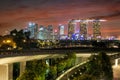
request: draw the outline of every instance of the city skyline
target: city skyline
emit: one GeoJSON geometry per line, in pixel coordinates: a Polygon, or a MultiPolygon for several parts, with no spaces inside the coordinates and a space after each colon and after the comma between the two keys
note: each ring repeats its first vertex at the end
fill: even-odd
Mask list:
{"type": "MultiPolygon", "coordinates": [[[[109,0],[109,2],[106,0],[95,1],[95,0],[74,0],[45,0],[47,1],[41,0],[18,0],[1,0],[0,7],[0,29],[0,35],[4,34],[6,32],[4,31],[9,31],[13,29],[22,29],[27,26],[29,22],[34,22],[40,24],[38,25],[43,25],[47,26],[48,25],[53,25],[55,29],[56,28],[61,24],[65,25],[66,28],[68,25],[68,21],[72,19],[80,19],[95,18],[106,19],[107,21],[101,23],[101,30],[102,34],[107,35],[120,36],[119,33],[120,35],[120,1],[118,0],[109,0]]],[[[91,29],[90,28],[89,33],[92,33],[92,29],[91,29]]],[[[88,26],[90,27],[92,28],[92,26],[88,26]]]]}

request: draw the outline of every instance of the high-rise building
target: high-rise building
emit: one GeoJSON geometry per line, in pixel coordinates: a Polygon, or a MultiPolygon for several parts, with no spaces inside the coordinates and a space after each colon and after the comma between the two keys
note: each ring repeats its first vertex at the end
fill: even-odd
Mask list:
{"type": "Polygon", "coordinates": [[[37,39],[39,39],[44,40],[46,36],[45,35],[45,27],[41,25],[40,26],[38,30],[38,32],[37,39]]]}
{"type": "Polygon", "coordinates": [[[58,32],[59,30],[59,35],[62,36],[60,35],[64,35],[64,29],[65,29],[64,25],[61,25],[60,23],[58,30],[59,28],[58,32]]]}
{"type": "Polygon", "coordinates": [[[71,40],[72,38],[73,33],[74,35],[75,29],[75,25],[74,20],[70,20],[72,21],[69,21],[68,26],[68,36],[71,40]]]}
{"type": "Polygon", "coordinates": [[[53,38],[53,26],[52,25],[48,25],[47,30],[48,31],[47,34],[47,38],[48,40],[52,40],[53,38]]]}
{"type": "Polygon", "coordinates": [[[80,22],[80,39],[83,40],[87,40],[87,27],[86,20],[85,22],[84,20],[80,22]]]}
{"type": "Polygon", "coordinates": [[[100,25],[100,21],[98,20],[94,20],[93,23],[93,39],[96,40],[100,39],[101,37],[100,25]]]}
{"type": "Polygon", "coordinates": [[[44,27],[44,40],[47,40],[48,38],[48,32],[47,27],[44,27]]]}
{"type": "Polygon", "coordinates": [[[38,30],[38,24],[34,23],[29,23],[28,29],[30,32],[30,38],[38,39],[37,38],[38,30]]]}
{"type": "Polygon", "coordinates": [[[58,33],[58,29],[54,29],[53,32],[53,40],[58,40],[59,38],[58,34],[59,35],[58,33]]]}
{"type": "Polygon", "coordinates": [[[65,35],[64,31],[65,29],[64,25],[60,24],[59,23],[58,30],[58,38],[61,39],[65,36],[65,35]]]}

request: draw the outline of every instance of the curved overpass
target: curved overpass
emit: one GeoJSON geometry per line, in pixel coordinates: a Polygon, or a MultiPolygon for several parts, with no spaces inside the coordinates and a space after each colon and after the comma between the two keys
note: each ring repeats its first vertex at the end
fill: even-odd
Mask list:
{"type": "MultiPolygon", "coordinates": [[[[92,54],[90,53],[95,53],[100,51],[104,51],[104,49],[100,49],[88,48],[57,48],[53,49],[45,49],[39,50],[41,49],[26,50],[20,50],[4,51],[0,51],[0,64],[11,63],[17,62],[26,61],[37,59],[52,58],[57,57],[61,57],[65,55],[65,53],[68,53],[75,52],[77,57],[88,57],[92,54]]],[[[118,49],[105,49],[106,52],[111,55],[113,54],[117,54],[115,53],[120,52],[120,50],[118,49]]]]}
{"type": "MultiPolygon", "coordinates": [[[[12,80],[12,71],[13,67],[12,63],[19,62],[20,62],[20,70],[21,68],[20,73],[22,73],[24,71],[26,63],[26,61],[28,61],[36,59],[43,59],[48,58],[61,57],[65,55],[64,53],[68,53],[75,52],[78,58],[79,57],[87,57],[91,55],[91,53],[95,53],[99,51],[101,51],[101,48],[100,50],[85,48],[80,49],[82,48],[57,48],[55,49],[48,49],[38,50],[40,49],[34,50],[24,50],[16,51],[18,50],[8,51],[0,51],[0,71],[4,71],[2,72],[0,72],[0,80],[12,80]]],[[[117,52],[120,52],[118,51],[113,49],[111,52],[111,49],[108,50],[106,50],[108,53],[113,54],[117,52]]]]}

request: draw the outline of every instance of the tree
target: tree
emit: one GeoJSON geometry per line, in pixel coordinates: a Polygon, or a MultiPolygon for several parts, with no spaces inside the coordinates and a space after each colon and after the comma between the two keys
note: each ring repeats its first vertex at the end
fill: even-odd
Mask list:
{"type": "Polygon", "coordinates": [[[21,75],[23,76],[21,76],[16,80],[45,80],[45,76],[47,68],[48,68],[44,60],[36,60],[34,61],[28,61],[27,64],[25,72],[21,75]]]}
{"type": "Polygon", "coordinates": [[[35,80],[34,77],[35,79],[35,74],[31,71],[24,70],[26,71],[20,76],[15,80],[35,80]]]}
{"type": "Polygon", "coordinates": [[[113,74],[112,67],[109,56],[108,55],[107,56],[105,52],[102,52],[98,53],[98,55],[93,55],[89,58],[89,62],[85,65],[86,70],[82,72],[83,71],[80,71],[84,74],[79,77],[78,75],[77,78],[74,80],[78,80],[76,79],[81,80],[102,80],[100,79],[105,80],[113,80],[113,74]],[[93,78],[95,79],[90,79],[93,78]]]}
{"type": "Polygon", "coordinates": [[[96,77],[105,79],[106,80],[112,80],[113,78],[112,66],[110,60],[110,59],[108,55],[105,54],[107,53],[101,52],[97,55],[92,55],[89,60],[90,60],[87,65],[87,72],[86,70],[87,74],[93,75],[91,76],[96,76],[96,77]]]}
{"type": "Polygon", "coordinates": [[[24,40],[23,30],[18,31],[15,29],[11,31],[10,34],[12,37],[13,35],[13,39],[17,46],[17,48],[20,47],[24,46],[23,45],[23,38],[24,40]]]}
{"type": "Polygon", "coordinates": [[[31,39],[30,38],[30,31],[28,31],[24,33],[27,40],[31,39]]]}
{"type": "Polygon", "coordinates": [[[66,59],[67,57],[66,62],[66,69],[68,69],[73,66],[75,65],[76,57],[75,53],[68,53],[66,59]]]}
{"type": "Polygon", "coordinates": [[[98,55],[99,65],[101,69],[101,77],[106,80],[113,80],[113,75],[112,64],[111,64],[109,56],[105,54],[107,53],[103,52],[100,52],[98,55]]]}
{"type": "Polygon", "coordinates": [[[98,80],[96,78],[92,76],[87,74],[84,74],[78,77],[76,77],[72,80],[98,80]]]}
{"type": "Polygon", "coordinates": [[[59,74],[60,72],[61,74],[62,70],[63,72],[66,66],[66,62],[64,61],[60,62],[57,64],[57,70],[59,74]]]}
{"type": "Polygon", "coordinates": [[[18,49],[29,48],[30,48],[30,31],[24,32],[23,29],[22,29],[18,31],[15,29],[11,31],[10,30],[10,34],[13,38],[14,42],[16,42],[17,46],[18,49]]]}
{"type": "Polygon", "coordinates": [[[50,59],[50,66],[48,76],[49,78],[50,76],[53,77],[48,79],[54,80],[58,75],[62,73],[66,70],[73,66],[74,66],[76,58],[76,57],[75,53],[73,53],[69,52],[71,53],[66,53],[66,56],[61,58],[58,58],[50,59]]]}
{"type": "Polygon", "coordinates": [[[90,75],[94,77],[94,76],[99,77],[100,73],[100,71],[101,71],[99,67],[97,57],[99,56],[93,55],[89,58],[89,61],[86,65],[86,69],[85,73],[90,75]]]}
{"type": "Polygon", "coordinates": [[[10,35],[15,36],[16,36],[18,32],[15,28],[14,30],[10,31],[10,35]]]}
{"type": "Polygon", "coordinates": [[[47,78],[47,80],[55,80],[55,79],[57,76],[57,67],[55,66],[50,66],[49,68],[49,72],[47,78]]]}

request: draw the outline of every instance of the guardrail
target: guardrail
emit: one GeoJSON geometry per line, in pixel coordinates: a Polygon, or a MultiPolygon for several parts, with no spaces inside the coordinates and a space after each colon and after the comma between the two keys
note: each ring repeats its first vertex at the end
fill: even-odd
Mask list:
{"type": "MultiPolygon", "coordinates": [[[[78,48],[60,48],[46,49],[37,49],[23,50],[0,50],[0,57],[5,57],[18,56],[22,56],[35,55],[39,55],[43,54],[41,55],[46,54],[62,54],[74,52],[77,53],[91,53],[89,54],[94,53],[96,53],[102,51],[104,51],[110,53],[120,52],[120,49],[105,49],[91,48],[80,48],[76,47],[78,48]]],[[[119,53],[118,55],[120,56],[119,53]]]]}
{"type": "Polygon", "coordinates": [[[69,69],[64,73],[57,78],[55,79],[58,80],[67,80],[68,76],[68,72],[69,74],[69,75],[73,73],[74,72],[71,73],[72,70],[76,70],[75,69],[80,67],[81,66],[82,66],[88,62],[89,61],[84,61],[86,62],[83,62],[69,69]]]}

